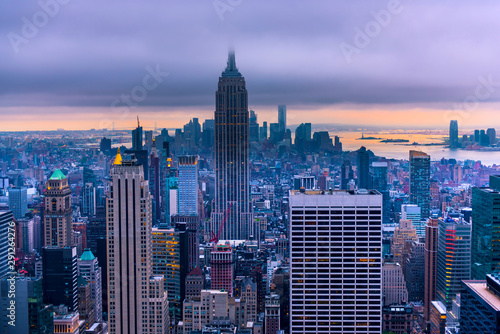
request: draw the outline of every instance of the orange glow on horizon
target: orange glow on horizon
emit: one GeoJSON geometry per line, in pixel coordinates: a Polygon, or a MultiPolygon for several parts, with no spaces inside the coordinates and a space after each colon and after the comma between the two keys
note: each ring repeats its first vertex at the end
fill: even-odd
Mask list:
{"type": "MultiPolygon", "coordinates": [[[[201,124],[206,119],[213,118],[213,108],[208,107],[170,108],[166,109],[149,107],[133,109],[126,113],[111,112],[110,108],[102,107],[2,107],[0,111],[0,131],[19,131],[56,130],[60,128],[67,130],[79,130],[100,129],[105,125],[110,131],[114,119],[115,129],[131,129],[137,126],[136,115],[139,115],[143,127],[147,129],[153,129],[156,121],[157,129],[168,128],[166,129],[180,128],[194,117],[198,117],[201,124]]],[[[450,119],[457,119],[461,129],[466,129],[496,127],[500,129],[500,124],[497,115],[497,108],[492,107],[470,112],[457,113],[449,110],[434,108],[415,108],[388,106],[386,109],[380,106],[370,109],[365,106],[340,106],[311,108],[287,106],[287,125],[294,125],[307,122],[317,125],[321,124],[354,125],[362,127],[401,128],[413,129],[420,128],[433,128],[448,129],[450,119]]],[[[264,121],[271,123],[277,122],[277,107],[262,107],[255,106],[248,108],[256,111],[260,125],[264,121]]]]}

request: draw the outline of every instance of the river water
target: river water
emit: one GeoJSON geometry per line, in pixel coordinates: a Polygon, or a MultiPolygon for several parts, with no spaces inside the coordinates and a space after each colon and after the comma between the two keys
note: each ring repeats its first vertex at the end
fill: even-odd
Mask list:
{"type": "Polygon", "coordinates": [[[490,152],[455,149],[450,149],[444,146],[436,146],[408,145],[416,142],[420,144],[438,143],[442,143],[447,136],[436,134],[411,134],[400,133],[396,134],[390,133],[364,133],[364,137],[374,137],[386,139],[408,139],[409,143],[383,143],[378,140],[357,140],[362,137],[362,132],[330,132],[331,136],[339,136],[343,146],[343,150],[356,150],[363,146],[372,151],[375,155],[388,158],[401,159],[409,160],[409,150],[417,150],[422,151],[430,155],[433,162],[443,158],[448,159],[452,158],[461,161],[469,160],[480,161],[485,165],[500,165],[500,151],[494,151],[490,152]]]}

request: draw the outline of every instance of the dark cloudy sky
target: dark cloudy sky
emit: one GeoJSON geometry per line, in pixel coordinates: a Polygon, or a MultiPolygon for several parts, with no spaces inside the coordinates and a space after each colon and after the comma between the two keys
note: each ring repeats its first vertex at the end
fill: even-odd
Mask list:
{"type": "Polygon", "coordinates": [[[361,124],[415,125],[446,126],[449,119],[459,119],[459,123],[486,127],[500,124],[497,116],[500,96],[500,2],[447,0],[439,1],[375,1],[233,0],[89,1],[63,0],[55,7],[56,0],[41,0],[52,15],[45,14],[37,1],[0,1],[0,130],[28,128],[33,126],[79,128],[98,127],[111,119],[126,127],[139,114],[149,122],[157,121],[163,126],[177,126],[194,116],[211,117],[217,80],[225,65],[228,49],[234,47],[238,67],[246,79],[250,105],[262,118],[272,120],[276,104],[287,103],[292,124],[312,119],[317,122],[361,124]],[[169,75],[132,108],[113,109],[111,105],[123,95],[130,94],[148,73],[147,67],[160,69],[169,75]],[[370,34],[359,37],[359,31],[366,31],[370,34]],[[374,23],[377,12],[381,23],[374,23]]]}

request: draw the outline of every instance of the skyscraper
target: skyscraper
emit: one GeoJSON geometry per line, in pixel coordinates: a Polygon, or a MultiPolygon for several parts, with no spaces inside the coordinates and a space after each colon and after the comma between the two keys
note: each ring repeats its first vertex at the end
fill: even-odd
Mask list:
{"type": "Polygon", "coordinates": [[[11,279],[6,278],[0,281],[0,333],[5,334],[49,334],[54,333],[52,305],[44,305],[43,298],[43,294],[42,279],[21,276],[17,276],[11,279]],[[15,310],[15,321],[13,322],[11,317],[9,308],[15,310]],[[13,308],[10,301],[16,301],[13,308]],[[11,294],[14,289],[15,295],[11,294]],[[11,326],[14,322],[15,326],[11,326]]]}
{"type": "Polygon", "coordinates": [[[160,220],[161,214],[161,197],[160,193],[161,176],[161,168],[160,157],[157,150],[154,139],[151,145],[149,160],[149,165],[148,167],[149,171],[148,175],[149,179],[150,192],[153,197],[152,202],[152,214],[153,224],[155,224],[160,220]]]}
{"type": "Polygon", "coordinates": [[[9,245],[11,244],[11,240],[9,240],[9,233],[13,233],[15,228],[15,224],[13,220],[13,215],[12,211],[0,211],[0,279],[4,277],[8,273],[12,271],[9,268],[9,255],[16,255],[14,254],[9,254],[9,245]]]}
{"type": "Polygon", "coordinates": [[[278,108],[278,121],[280,132],[285,132],[287,124],[286,125],[287,112],[286,105],[279,105],[278,108]]]}
{"type": "Polygon", "coordinates": [[[367,189],[371,188],[370,182],[369,161],[369,153],[363,145],[357,152],[357,165],[358,185],[358,189],[367,189]]]}
{"type": "Polygon", "coordinates": [[[401,207],[401,219],[410,220],[412,221],[412,224],[415,229],[418,236],[424,238],[425,238],[425,222],[422,222],[421,217],[421,210],[419,206],[414,204],[403,204],[401,207]]]}
{"type": "Polygon", "coordinates": [[[362,330],[363,333],[381,333],[382,323],[382,197],[377,191],[339,191],[323,194],[319,191],[290,191],[290,198],[290,287],[291,291],[290,314],[290,332],[295,334],[304,333],[348,333],[362,330]]]}
{"type": "Polygon", "coordinates": [[[500,244],[496,241],[500,239],[500,205],[500,189],[495,189],[495,176],[490,176],[490,188],[472,188],[472,247],[471,251],[472,257],[472,279],[482,280],[486,279],[486,275],[495,272],[500,269],[500,244]]]}
{"type": "Polygon", "coordinates": [[[9,208],[13,213],[15,219],[19,219],[25,216],[28,211],[27,196],[27,187],[22,187],[20,188],[10,188],[8,197],[9,201],[9,208]]]}
{"type": "Polygon", "coordinates": [[[486,135],[488,136],[490,145],[492,145],[496,144],[496,130],[493,128],[488,128],[486,131],[486,135]]]}
{"type": "Polygon", "coordinates": [[[86,183],[84,186],[83,190],[82,207],[82,214],[88,216],[90,216],[95,215],[96,209],[96,190],[92,183],[86,183]]]}
{"type": "Polygon", "coordinates": [[[95,311],[95,317],[97,322],[102,322],[102,271],[97,258],[94,255],[90,249],[85,249],[80,258],[78,262],[78,275],[82,277],[87,280],[90,285],[91,297],[91,301],[94,307],[95,311]]]}
{"type": "Polygon", "coordinates": [[[471,223],[465,221],[461,218],[448,218],[439,218],[438,229],[438,239],[436,277],[436,300],[442,302],[446,307],[447,311],[451,311],[452,301],[461,290],[461,280],[470,280],[471,270],[471,223]]]}
{"type": "Polygon", "coordinates": [[[458,124],[457,120],[452,120],[450,121],[449,138],[449,146],[452,148],[456,148],[459,146],[458,139],[458,124]]]}
{"type": "Polygon", "coordinates": [[[179,156],[178,202],[178,214],[182,216],[187,215],[198,215],[199,208],[198,195],[198,156],[179,156]]]}
{"type": "Polygon", "coordinates": [[[43,273],[43,279],[44,303],[47,304],[59,305],[64,304],[70,311],[74,312],[78,311],[78,292],[77,277],[78,273],[77,262],[77,254],[76,247],[65,247],[49,246],[42,249],[43,273]]]}
{"type": "Polygon", "coordinates": [[[249,169],[249,127],[248,94],[246,89],[245,80],[236,66],[234,53],[230,51],[225,71],[220,76],[216,94],[215,127],[215,168],[216,178],[215,187],[216,191],[215,198],[215,207],[211,219],[211,232],[217,234],[227,212],[228,216],[221,234],[220,239],[246,240],[256,237],[253,227],[252,208],[250,198],[249,169]]]}
{"type": "Polygon", "coordinates": [[[136,129],[132,130],[132,150],[143,150],[143,129],[140,125],[139,120],[139,118],[137,118],[138,125],[136,129]]]}
{"type": "Polygon", "coordinates": [[[71,195],[71,190],[66,177],[58,168],[52,175],[46,183],[45,204],[44,224],[45,232],[45,246],[71,247],[72,243],[72,218],[71,195]]]}
{"type": "Polygon", "coordinates": [[[388,162],[372,162],[372,169],[373,173],[372,178],[372,188],[380,192],[383,196],[383,223],[386,224],[390,223],[390,210],[391,212],[390,203],[390,197],[387,180],[388,162]]]}
{"type": "Polygon", "coordinates": [[[430,218],[428,223],[426,226],[426,230],[424,254],[425,267],[424,290],[424,313],[426,321],[430,321],[430,316],[431,302],[436,300],[436,274],[437,266],[438,224],[438,219],[430,218]]]}
{"type": "Polygon", "coordinates": [[[410,183],[409,187],[410,193],[410,204],[417,204],[421,209],[422,218],[428,218],[430,214],[430,156],[423,152],[411,150],[409,155],[410,171],[410,183]]]}
{"type": "Polygon", "coordinates": [[[259,125],[257,121],[257,115],[254,110],[250,110],[249,125],[249,141],[252,142],[259,142],[259,125]]]}
{"type": "Polygon", "coordinates": [[[495,274],[487,275],[485,280],[467,280],[463,281],[463,288],[461,292],[460,319],[460,333],[466,334],[487,333],[500,333],[500,278],[496,272],[495,274]]]}
{"type": "Polygon", "coordinates": [[[152,276],[151,262],[152,246],[152,214],[151,199],[148,182],[144,178],[143,166],[137,164],[133,156],[122,156],[118,150],[111,176],[110,193],[107,203],[107,219],[108,277],[109,327],[109,333],[131,334],[161,332],[165,330],[168,325],[167,296],[164,290],[163,277],[159,278],[152,276]]]}

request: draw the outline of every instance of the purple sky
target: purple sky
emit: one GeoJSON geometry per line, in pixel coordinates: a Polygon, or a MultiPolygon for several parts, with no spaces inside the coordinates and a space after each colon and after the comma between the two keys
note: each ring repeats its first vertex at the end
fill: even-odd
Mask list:
{"type": "MultiPolygon", "coordinates": [[[[480,116],[485,105],[495,110],[500,97],[500,3],[496,1],[386,1],[220,0],[190,1],[104,1],[58,0],[69,3],[58,5],[57,13],[44,22],[40,6],[36,1],[0,2],[0,21],[0,117],[15,110],[19,117],[28,116],[31,110],[36,116],[41,107],[53,107],[59,114],[65,111],[61,106],[88,109],[100,114],[123,94],[129,94],[147,75],[146,67],[158,68],[170,74],[138,104],[137,110],[173,110],[184,106],[212,112],[217,79],[225,65],[228,47],[235,47],[237,66],[246,79],[250,105],[263,110],[285,102],[290,109],[313,110],[347,106],[357,110],[374,108],[402,112],[417,108],[447,110],[469,98],[468,111],[480,116]],[[348,62],[340,46],[356,47],[356,29],[364,30],[368,28],[372,35],[351,56],[348,62]],[[24,18],[33,23],[34,17],[42,22],[35,36],[23,34],[24,18]],[[386,26],[373,25],[374,12],[391,13],[386,26]],[[499,83],[484,88],[479,77],[499,83]]],[[[56,0],[40,0],[51,8],[56,0]]]]}

